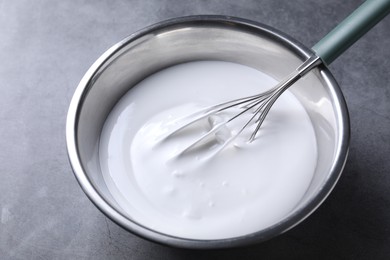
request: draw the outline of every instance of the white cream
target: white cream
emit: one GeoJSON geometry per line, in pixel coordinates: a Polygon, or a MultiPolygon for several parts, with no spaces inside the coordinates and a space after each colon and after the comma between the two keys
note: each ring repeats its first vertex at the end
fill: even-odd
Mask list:
{"type": "MultiPolygon", "coordinates": [[[[178,65],[164,70],[149,77],[130,90],[116,105],[107,119],[102,132],[99,150],[100,162],[104,178],[113,197],[128,216],[140,224],[166,234],[183,238],[200,239],[220,239],[240,236],[264,229],[277,222],[290,213],[302,198],[310,183],[316,166],[317,152],[315,135],[309,118],[303,107],[289,91],[285,92],[272,108],[254,142],[248,144],[239,140],[211,158],[208,151],[202,151],[177,157],[176,154],[190,143],[193,135],[178,135],[161,142],[160,140],[174,127],[166,124],[176,118],[188,114],[201,107],[261,92],[274,85],[276,80],[252,68],[232,63],[212,61],[202,61],[178,65]]],[[[247,138],[249,133],[245,133],[240,137],[247,138]]]]}

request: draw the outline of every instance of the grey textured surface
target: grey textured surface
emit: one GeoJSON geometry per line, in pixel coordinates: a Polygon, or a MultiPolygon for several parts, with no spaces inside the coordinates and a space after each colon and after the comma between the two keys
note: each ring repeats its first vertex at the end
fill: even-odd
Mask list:
{"type": "Polygon", "coordinates": [[[196,14],[221,14],[241,17],[265,23],[291,35],[310,47],[362,2],[357,0],[339,1],[335,0],[321,1],[300,0],[294,1],[270,0],[185,1],[175,0],[131,1],[127,0],[99,1],[0,0],[0,259],[371,259],[387,259],[390,254],[390,79],[390,17],[386,18],[342,56],[330,66],[344,93],[350,110],[352,135],[349,158],[342,177],[332,194],[316,212],[296,228],[270,241],[246,248],[202,252],[169,248],[146,241],[123,230],[100,213],[82,192],[73,175],[67,159],[64,133],[67,108],[78,82],[95,59],[109,47],[131,33],[153,23],[172,17],[196,14]]]}

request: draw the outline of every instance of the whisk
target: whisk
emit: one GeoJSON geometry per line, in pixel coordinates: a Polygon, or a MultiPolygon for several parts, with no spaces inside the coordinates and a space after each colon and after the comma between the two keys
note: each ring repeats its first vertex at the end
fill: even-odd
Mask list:
{"type": "Polygon", "coordinates": [[[180,126],[170,133],[166,138],[170,137],[202,120],[230,110],[239,108],[239,112],[220,122],[212,123],[211,129],[201,135],[192,143],[179,153],[179,155],[183,154],[193,149],[212,136],[220,131],[227,125],[245,114],[250,114],[249,119],[241,126],[237,132],[223,139],[218,148],[214,154],[222,150],[241,134],[249,125],[255,123],[256,127],[251,134],[248,141],[252,142],[255,138],[272,106],[280,96],[286,90],[315,67],[321,64],[329,65],[333,61],[357,40],[387,15],[390,11],[390,0],[367,0],[357,9],[313,47],[314,54],[310,57],[291,74],[268,91],[254,95],[241,98],[210,106],[200,110],[181,119],[180,126]]]}

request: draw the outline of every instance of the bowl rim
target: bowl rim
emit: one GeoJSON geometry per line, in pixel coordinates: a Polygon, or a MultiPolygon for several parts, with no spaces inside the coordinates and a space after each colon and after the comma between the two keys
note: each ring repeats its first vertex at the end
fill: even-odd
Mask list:
{"type": "Polygon", "coordinates": [[[99,210],[116,223],[125,229],[145,239],[165,245],[182,248],[201,249],[212,249],[244,246],[264,241],[281,234],[299,224],[318,208],[331,192],[342,173],[348,154],[350,135],[350,126],[348,109],[343,95],[335,79],[324,64],[319,67],[321,75],[331,86],[331,95],[337,103],[335,107],[339,115],[337,123],[339,127],[340,141],[336,147],[335,160],[324,186],[300,209],[277,223],[263,230],[242,236],[231,238],[212,240],[205,240],[181,238],[161,233],[150,229],[127,218],[109,204],[94,186],[85,172],[78,152],[77,131],[79,115],[83,101],[89,89],[91,81],[110,58],[120,51],[126,45],[143,36],[158,30],[175,25],[202,23],[224,24],[226,26],[238,26],[264,33],[303,58],[308,58],[314,52],[293,38],[278,30],[264,24],[245,19],[230,16],[214,15],[196,15],[194,16],[179,17],[157,23],[130,35],[110,48],[96,60],[83,77],[76,89],[70,104],[66,121],[66,141],[69,160],[75,176],[83,191],[99,210]]]}

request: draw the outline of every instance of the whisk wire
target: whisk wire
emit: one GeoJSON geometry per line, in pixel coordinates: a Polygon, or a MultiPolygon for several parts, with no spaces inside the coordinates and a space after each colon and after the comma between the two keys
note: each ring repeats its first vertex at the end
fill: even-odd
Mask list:
{"type": "Polygon", "coordinates": [[[314,55],[309,58],[291,74],[274,87],[262,93],[232,100],[208,107],[200,110],[190,115],[177,120],[184,123],[166,136],[166,138],[184,129],[201,120],[213,115],[217,115],[222,112],[234,107],[238,107],[241,111],[235,114],[228,119],[213,125],[207,132],[203,134],[178,154],[179,155],[186,153],[195,147],[204,140],[220,130],[236,119],[254,109],[251,116],[240,129],[222,142],[219,148],[213,153],[215,154],[222,150],[242,133],[251,123],[256,118],[255,122],[257,125],[248,140],[249,143],[254,140],[271,108],[281,94],[314,67],[322,63],[320,58],[314,55]]]}

